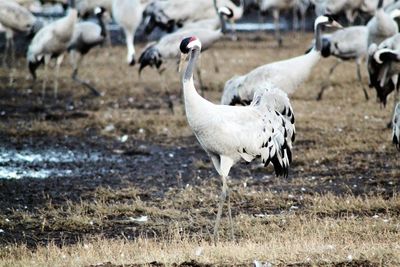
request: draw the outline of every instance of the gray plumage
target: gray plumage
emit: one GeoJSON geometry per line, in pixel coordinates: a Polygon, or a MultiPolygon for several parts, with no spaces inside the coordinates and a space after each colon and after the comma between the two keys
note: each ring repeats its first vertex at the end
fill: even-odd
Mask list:
{"type": "Polygon", "coordinates": [[[277,175],[287,176],[289,165],[291,161],[291,149],[295,134],[293,110],[286,94],[274,86],[265,84],[257,93],[251,106],[239,107],[213,104],[199,95],[194,85],[193,78],[193,71],[201,50],[201,42],[195,37],[188,37],[181,42],[180,49],[182,53],[189,54],[190,58],[182,82],[186,115],[189,125],[202,147],[210,157],[215,168],[222,178],[223,186],[214,232],[214,236],[216,240],[223,205],[228,192],[226,179],[232,166],[241,159],[249,162],[259,157],[266,166],[271,162],[274,166],[277,175]]]}
{"type": "Polygon", "coordinates": [[[163,36],[158,42],[149,44],[143,51],[139,59],[140,66],[139,73],[147,66],[160,68],[165,61],[178,59],[179,53],[179,44],[183,38],[191,35],[195,35],[203,41],[203,51],[207,49],[223,36],[226,27],[225,24],[224,17],[232,17],[232,10],[228,9],[229,13],[226,12],[227,8],[220,8],[218,11],[220,24],[219,22],[219,29],[213,29],[213,22],[205,27],[201,23],[196,23],[191,27],[185,27],[175,32],[163,36]]]}
{"type": "Polygon", "coordinates": [[[24,32],[29,34],[33,34],[38,31],[41,26],[41,24],[36,18],[33,14],[24,7],[20,5],[16,2],[10,0],[6,1],[2,0],[4,1],[0,1],[0,24],[5,28],[6,34],[6,44],[4,53],[3,62],[5,65],[7,58],[8,54],[11,53],[12,61],[14,61],[14,44],[13,40],[14,32],[24,32]]]}
{"type": "Polygon", "coordinates": [[[80,15],[80,16],[84,16],[93,12],[93,10],[97,7],[101,7],[103,8],[111,14],[112,8],[112,4],[113,0],[77,0],[76,3],[76,7],[80,15]]]}
{"type": "Polygon", "coordinates": [[[133,65],[136,63],[134,43],[134,39],[136,31],[142,20],[143,7],[140,0],[113,0],[112,9],[112,14],[114,19],[122,28],[125,34],[127,49],[127,61],[129,65],[133,65]]]}
{"type": "Polygon", "coordinates": [[[256,89],[262,86],[266,83],[271,83],[273,84],[288,94],[292,94],[298,87],[298,86],[308,78],[313,68],[319,61],[321,57],[321,51],[322,45],[321,36],[322,26],[325,25],[327,26],[332,25],[333,21],[331,18],[324,16],[320,16],[315,21],[315,38],[317,42],[314,49],[307,53],[307,54],[281,61],[270,63],[259,67],[244,75],[234,77],[226,82],[221,99],[221,104],[228,105],[233,105],[237,104],[248,105],[252,100],[256,89]]]}
{"type": "MultiPolygon", "coordinates": [[[[189,23],[197,22],[197,21],[215,18],[215,8],[212,0],[199,0],[195,1],[179,0],[171,0],[167,1],[159,0],[155,0],[147,6],[144,12],[144,20],[146,23],[146,32],[149,33],[157,26],[168,32],[171,32],[178,28],[182,27],[189,23]]],[[[233,10],[234,15],[233,19],[236,20],[241,18],[243,14],[244,8],[243,0],[241,0],[241,4],[237,6],[230,0],[219,0],[216,5],[219,7],[225,6],[233,10]]]]}
{"type": "Polygon", "coordinates": [[[387,96],[399,86],[398,81],[398,76],[400,73],[400,63],[398,62],[397,55],[400,54],[400,34],[396,34],[396,35],[385,40],[378,46],[375,44],[371,44],[368,51],[368,70],[369,74],[370,86],[376,89],[379,100],[385,105],[387,101],[387,96]]]}
{"type": "Polygon", "coordinates": [[[350,24],[353,24],[363,4],[364,0],[326,0],[323,4],[325,8],[325,12],[330,14],[334,14],[336,15],[342,13],[340,12],[344,12],[346,17],[350,24]]]}
{"type": "MultiPolygon", "coordinates": [[[[396,35],[385,40],[378,46],[375,44],[371,44],[368,51],[368,70],[370,83],[370,87],[374,87],[377,93],[377,96],[380,102],[386,107],[387,97],[394,91],[394,98],[393,113],[395,113],[395,107],[399,99],[399,86],[400,64],[400,34],[396,34],[396,35]]],[[[390,126],[391,122],[387,125],[390,126]]]]}
{"type": "MultiPolygon", "coordinates": [[[[55,96],[57,95],[58,85],[58,76],[59,68],[62,62],[64,53],[67,49],[73,35],[75,23],[77,22],[77,9],[71,8],[66,16],[51,23],[42,28],[34,37],[28,48],[27,54],[27,58],[30,71],[34,80],[36,79],[36,68],[44,62],[46,70],[51,58],[57,58],[54,92],[55,96]]],[[[42,85],[42,93],[44,97],[47,78],[47,70],[45,74],[46,75],[42,85]]]]}
{"type": "MultiPolygon", "coordinates": [[[[393,12],[390,14],[386,13],[382,7],[383,1],[380,0],[378,8],[375,13],[375,16],[370,20],[366,26],[354,26],[341,29],[329,35],[326,35],[324,39],[324,46],[322,53],[324,57],[333,56],[337,57],[339,60],[336,64],[332,66],[329,72],[328,81],[336,68],[342,60],[355,60],[357,69],[357,78],[363,90],[366,99],[368,100],[369,98],[367,91],[362,82],[361,71],[361,63],[367,54],[369,43],[379,43],[384,39],[395,35],[398,31],[398,27],[393,18],[397,12],[393,12]]],[[[318,100],[322,99],[323,93],[328,86],[323,86],[318,95],[318,100]]]]}
{"type": "Polygon", "coordinates": [[[83,58],[92,48],[101,44],[105,41],[106,37],[106,28],[103,21],[103,15],[106,10],[100,6],[95,9],[95,13],[98,20],[98,24],[93,22],[87,21],[80,22],[75,25],[74,33],[68,47],[68,50],[70,54],[71,63],[73,68],[72,78],[79,83],[83,84],[85,86],[90,89],[93,94],[97,96],[101,94],[91,85],[88,82],[81,80],[77,77],[78,73],[78,69],[83,58]]]}

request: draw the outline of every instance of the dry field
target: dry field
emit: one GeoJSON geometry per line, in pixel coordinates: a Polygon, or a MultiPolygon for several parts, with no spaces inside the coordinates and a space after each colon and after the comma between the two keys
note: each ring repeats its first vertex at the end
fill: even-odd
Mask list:
{"type": "MultiPolygon", "coordinates": [[[[399,153],[391,144],[391,132],[385,127],[391,116],[391,104],[383,109],[376,101],[374,92],[370,90],[371,101],[366,102],[356,79],[355,62],[348,62],[339,67],[333,77],[333,87],[327,91],[322,101],[315,101],[320,85],[335,59],[323,59],[313,72],[312,76],[291,98],[296,117],[297,138],[294,149],[294,160],[288,179],[275,178],[272,168],[260,168],[257,163],[236,165],[231,171],[230,188],[236,240],[230,240],[228,222],[224,216],[219,243],[215,245],[210,241],[220,188],[220,181],[209,160],[198,144],[187,125],[181,100],[180,77],[173,64],[164,73],[164,89],[156,70],[145,69],[140,80],[136,68],[125,66],[125,47],[98,48],[87,56],[80,71],[80,76],[93,81],[105,95],[94,99],[85,89],[70,80],[71,69],[66,61],[62,68],[61,88],[58,99],[54,101],[50,87],[46,98],[42,101],[40,83],[32,88],[23,57],[15,70],[0,69],[0,141],[2,149],[20,151],[66,151],[88,155],[100,155],[97,160],[54,162],[19,162],[13,159],[0,161],[0,168],[16,167],[31,170],[46,168],[61,171],[45,179],[0,179],[0,266],[134,266],[141,265],[166,266],[252,265],[255,260],[275,266],[400,266],[400,203],[399,186],[400,170],[399,153]],[[171,112],[168,106],[168,94],[173,99],[175,113],[171,112]]],[[[245,73],[261,64],[302,54],[308,48],[312,35],[287,35],[283,49],[277,49],[272,36],[241,35],[238,42],[223,40],[201,56],[206,98],[218,103],[224,82],[235,74],[245,73]]],[[[364,83],[368,79],[364,70],[364,83]]],[[[40,70],[39,79],[44,75],[40,70]]]]}

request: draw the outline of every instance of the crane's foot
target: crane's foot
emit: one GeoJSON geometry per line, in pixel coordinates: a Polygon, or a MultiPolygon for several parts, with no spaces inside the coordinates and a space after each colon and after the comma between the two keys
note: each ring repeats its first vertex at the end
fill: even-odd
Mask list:
{"type": "Polygon", "coordinates": [[[278,41],[278,46],[279,48],[283,47],[283,41],[282,37],[280,37],[276,40],[278,41]]]}
{"type": "Polygon", "coordinates": [[[369,96],[365,88],[363,88],[364,93],[366,101],[370,100],[369,99],[369,96]]]}
{"type": "Polygon", "coordinates": [[[74,81],[84,86],[90,90],[93,95],[97,97],[105,95],[99,91],[87,81],[79,79],[77,76],[78,75],[73,75],[72,78],[74,81]]]}

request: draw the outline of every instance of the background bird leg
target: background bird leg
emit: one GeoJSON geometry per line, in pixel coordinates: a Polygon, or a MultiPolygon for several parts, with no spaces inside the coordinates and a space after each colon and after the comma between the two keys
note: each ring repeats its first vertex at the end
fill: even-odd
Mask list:
{"type": "Polygon", "coordinates": [[[221,176],[223,184],[219,202],[217,215],[214,228],[214,242],[216,243],[218,239],[218,230],[220,223],[222,212],[223,206],[225,202],[227,195],[228,197],[228,214],[230,222],[231,230],[231,237],[234,241],[234,233],[232,216],[231,211],[229,192],[227,181],[227,179],[230,169],[234,163],[232,159],[221,155],[218,163],[217,157],[211,157],[214,165],[221,176]]]}
{"type": "Polygon", "coordinates": [[[279,21],[280,13],[278,9],[273,9],[273,14],[275,29],[275,37],[278,43],[278,46],[281,47],[283,43],[280,31],[280,26],[279,21]]]}
{"type": "Polygon", "coordinates": [[[210,53],[212,54],[212,58],[214,58],[215,59],[213,63],[214,63],[214,67],[215,73],[219,73],[220,72],[218,64],[219,63],[215,60],[218,59],[218,56],[216,52],[214,51],[216,50],[211,49],[210,53]]]}
{"type": "MultiPolygon", "coordinates": [[[[399,75],[395,75],[391,78],[395,86],[394,99],[394,103],[392,111],[391,115],[392,114],[391,118],[392,118],[395,112],[397,103],[400,101],[400,92],[398,88],[399,84],[398,85],[399,79],[399,75]]],[[[391,119],[387,125],[387,128],[392,128],[392,121],[391,119]]]]}
{"type": "Polygon", "coordinates": [[[159,78],[160,76],[162,90],[164,91],[167,97],[168,105],[168,106],[171,111],[173,115],[174,113],[174,104],[172,98],[168,89],[168,83],[165,77],[166,76],[162,74],[164,73],[159,73],[159,78]]]}
{"type": "Polygon", "coordinates": [[[6,68],[7,66],[7,60],[9,52],[10,45],[10,41],[7,37],[6,40],[6,41],[3,57],[3,63],[2,61],[3,68],[6,68]]]}
{"type": "Polygon", "coordinates": [[[317,97],[318,102],[319,101],[322,100],[322,97],[325,90],[331,86],[331,77],[333,73],[337,66],[341,64],[342,62],[341,60],[337,60],[335,64],[331,67],[329,71],[327,80],[321,85],[321,89],[317,97]]]}
{"type": "Polygon", "coordinates": [[[95,87],[91,85],[88,81],[82,80],[79,78],[78,77],[78,68],[83,58],[81,54],[76,52],[77,51],[73,50],[70,53],[71,65],[72,63],[73,68],[72,79],[76,82],[86,87],[90,90],[93,95],[97,96],[101,96],[101,94],[95,87]]]}
{"type": "Polygon", "coordinates": [[[293,21],[292,22],[292,30],[295,31],[298,29],[299,29],[299,24],[298,9],[295,7],[293,7],[292,10],[293,21]]]}
{"type": "Polygon", "coordinates": [[[357,73],[357,77],[360,84],[363,90],[365,97],[368,102],[369,98],[369,97],[366,89],[363,83],[362,84],[362,79],[360,65],[361,67],[362,58],[357,58],[356,61],[357,73]]]}
{"type": "Polygon", "coordinates": [[[16,64],[15,59],[16,61],[15,52],[15,48],[13,34],[12,35],[10,39],[9,38],[10,42],[10,46],[11,60],[10,66],[14,66],[16,64]]]}
{"type": "Polygon", "coordinates": [[[58,56],[56,60],[56,70],[54,82],[54,98],[57,98],[58,92],[59,81],[58,83],[59,76],[60,66],[62,64],[64,56],[64,54],[62,54],[58,56]]]}
{"type": "Polygon", "coordinates": [[[51,56],[49,55],[45,55],[44,58],[44,77],[42,83],[42,98],[45,98],[45,93],[47,84],[48,76],[48,66],[50,62],[51,58],[51,56]]]}
{"type": "MultiPolygon", "coordinates": [[[[222,176],[222,183],[223,181],[222,189],[219,200],[218,209],[217,215],[214,227],[214,242],[216,243],[218,240],[218,231],[220,223],[222,212],[224,204],[227,194],[228,187],[227,184],[227,180],[225,176],[222,176]]],[[[229,206],[230,208],[230,205],[229,206]]]]}

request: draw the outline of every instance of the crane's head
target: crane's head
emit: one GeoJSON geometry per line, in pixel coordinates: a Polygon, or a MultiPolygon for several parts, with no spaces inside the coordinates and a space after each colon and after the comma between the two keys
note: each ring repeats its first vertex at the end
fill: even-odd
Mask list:
{"type": "Polygon", "coordinates": [[[343,28],[343,26],[337,22],[334,18],[334,16],[329,14],[325,14],[317,17],[314,24],[315,29],[316,29],[320,26],[332,27],[337,28],[343,28]]]}
{"type": "Polygon", "coordinates": [[[142,53],[139,58],[140,67],[139,68],[139,74],[140,76],[141,72],[146,66],[155,67],[159,70],[163,62],[162,59],[161,55],[153,43],[146,47],[142,53]]]}
{"type": "Polygon", "coordinates": [[[106,9],[103,7],[99,6],[94,9],[94,14],[97,16],[101,16],[105,13],[106,9]]]}
{"type": "Polygon", "coordinates": [[[187,54],[192,50],[196,48],[200,50],[201,50],[201,43],[199,39],[195,36],[191,36],[193,37],[188,37],[183,39],[181,42],[180,46],[180,50],[182,54],[187,54]]]}
{"type": "Polygon", "coordinates": [[[180,45],[181,57],[178,70],[181,71],[183,63],[185,62],[187,56],[192,50],[197,49],[200,51],[201,51],[201,43],[199,39],[195,36],[191,36],[193,37],[189,37],[185,38],[182,40],[180,45]]]}
{"type": "Polygon", "coordinates": [[[228,22],[233,23],[234,21],[234,13],[232,9],[226,6],[223,6],[218,8],[218,14],[223,18],[221,19],[226,19],[228,22]]]}
{"type": "Polygon", "coordinates": [[[384,62],[391,61],[399,61],[400,55],[394,50],[386,48],[382,48],[384,49],[377,50],[374,54],[373,56],[375,60],[378,64],[383,64],[384,62]]]}
{"type": "Polygon", "coordinates": [[[224,16],[229,19],[232,19],[234,17],[234,13],[232,9],[226,6],[223,6],[218,8],[218,13],[223,15],[224,16]]]}

